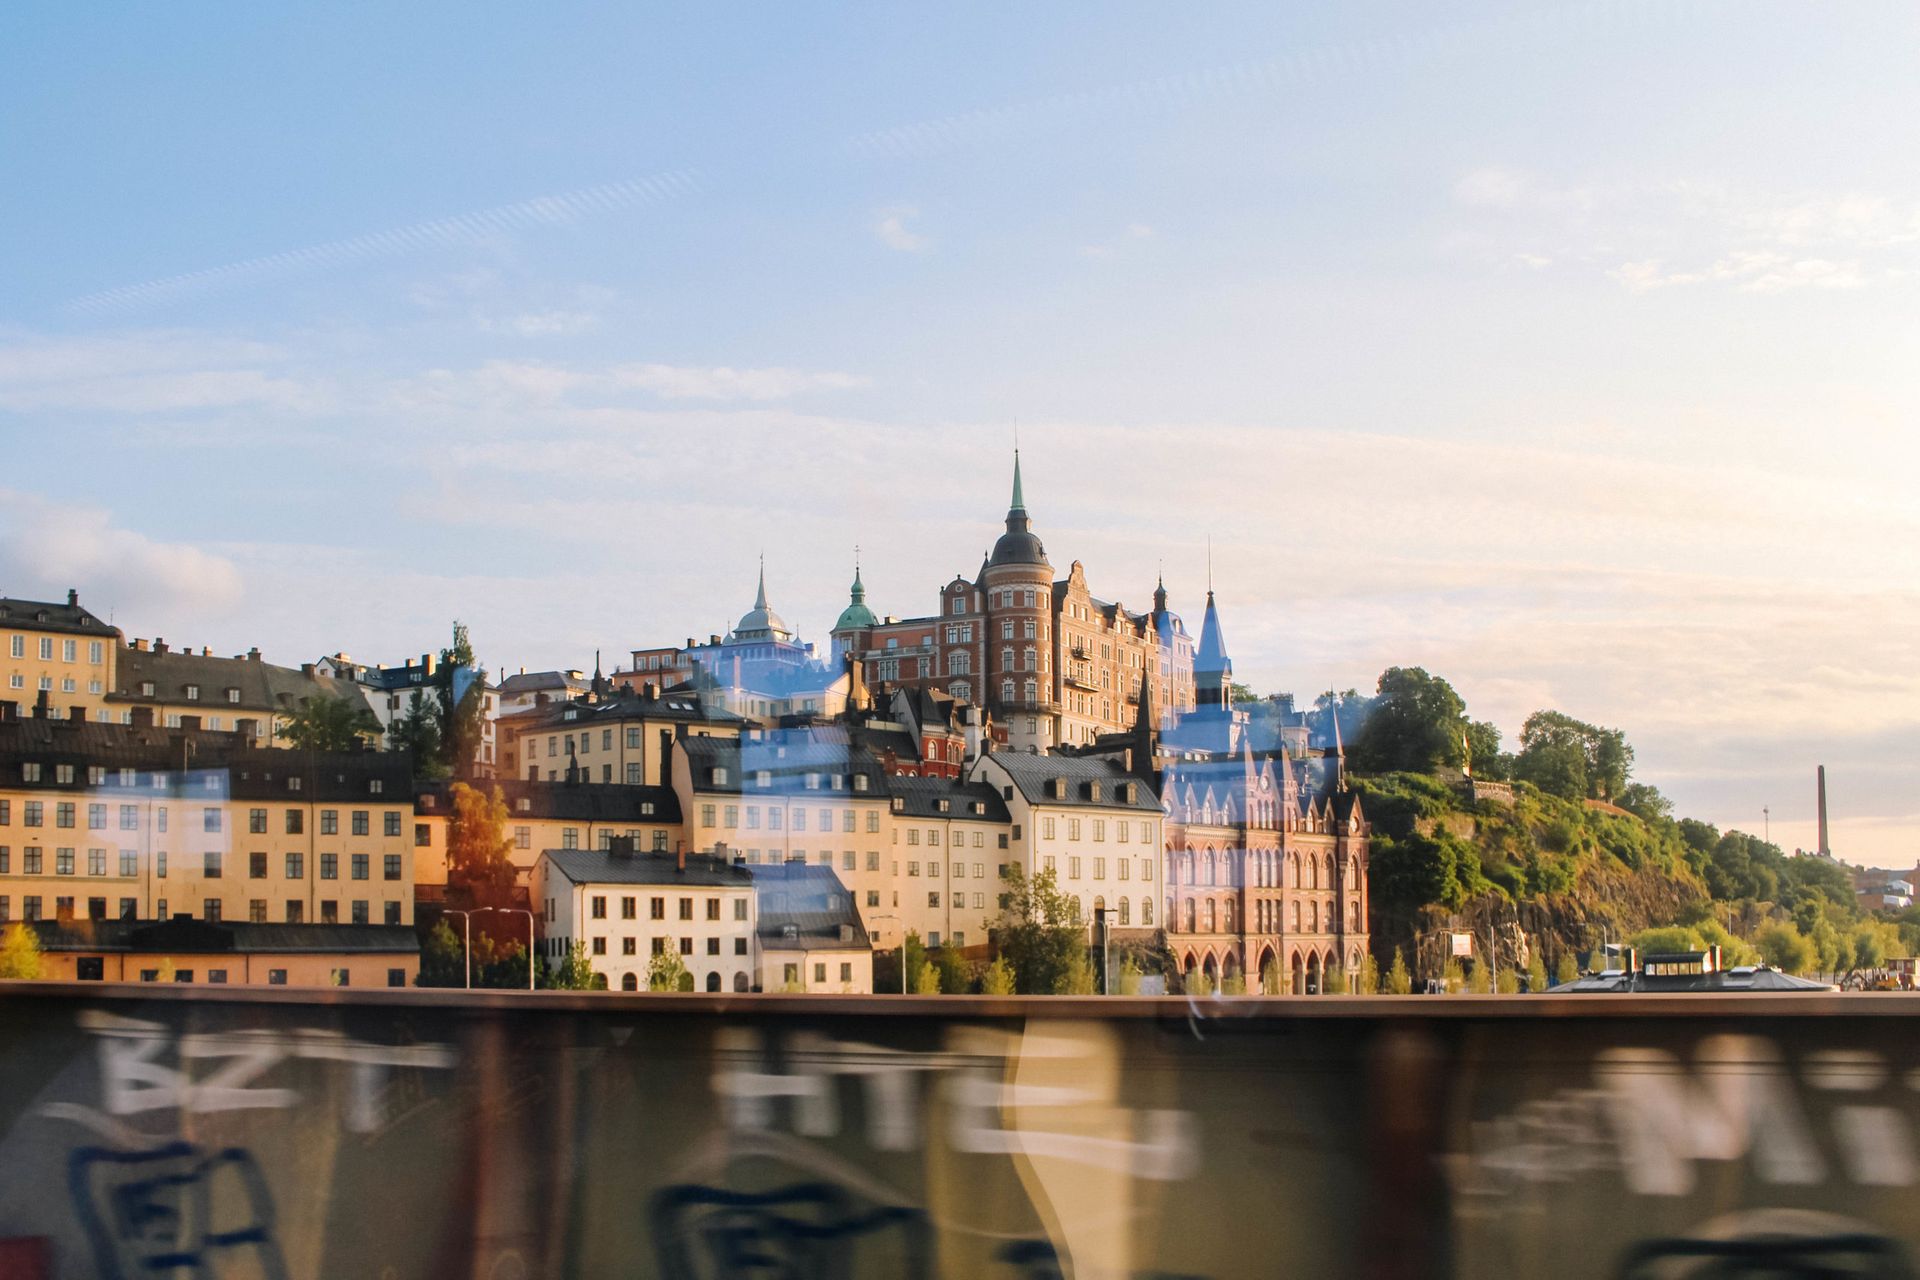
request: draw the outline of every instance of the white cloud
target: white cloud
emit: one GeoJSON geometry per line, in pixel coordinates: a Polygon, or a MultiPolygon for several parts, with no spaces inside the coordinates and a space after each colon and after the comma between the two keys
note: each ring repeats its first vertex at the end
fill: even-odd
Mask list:
{"type": "Polygon", "coordinates": [[[725,366],[698,367],[645,364],[614,369],[611,380],[617,385],[642,389],[668,399],[737,400],[765,401],[784,399],[809,392],[857,389],[870,385],[867,378],[833,371],[813,372],[781,367],[737,369],[725,366]]]}
{"type": "Polygon", "coordinates": [[[0,412],[103,412],[141,414],[251,406],[295,412],[312,412],[324,406],[330,397],[321,385],[286,372],[284,352],[270,345],[197,334],[160,331],[65,339],[23,337],[0,341],[0,412]]]}
{"type": "Polygon", "coordinates": [[[909,229],[906,224],[908,219],[917,217],[920,213],[917,207],[909,205],[896,205],[880,210],[874,230],[881,242],[891,249],[902,252],[919,252],[931,244],[928,238],[909,229]]]}
{"type": "Polygon", "coordinates": [[[9,490],[0,490],[0,579],[8,593],[33,598],[63,598],[67,588],[79,589],[84,602],[102,612],[110,608],[126,614],[155,609],[224,611],[241,601],[243,590],[242,576],[230,560],[189,545],[161,542],[115,524],[109,512],[9,490]]]}

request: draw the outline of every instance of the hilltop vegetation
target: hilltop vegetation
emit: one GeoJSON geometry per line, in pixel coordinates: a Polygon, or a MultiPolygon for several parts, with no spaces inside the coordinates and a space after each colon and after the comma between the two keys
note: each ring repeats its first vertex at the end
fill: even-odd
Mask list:
{"type": "Polygon", "coordinates": [[[1375,695],[1324,695],[1309,714],[1318,738],[1331,739],[1336,719],[1343,740],[1352,744],[1350,777],[1375,831],[1371,866],[1373,951],[1383,968],[1398,950],[1413,958],[1416,977],[1439,976],[1445,962],[1441,934],[1455,927],[1477,933],[1476,951],[1497,938],[1500,966],[1520,970],[1537,960],[1563,974],[1608,941],[1664,951],[1720,944],[1730,963],[1765,960],[1789,971],[1836,973],[1879,966],[1887,956],[1920,952],[1920,912],[1898,920],[1863,915],[1846,869],[1826,859],[1793,856],[1751,834],[1673,815],[1672,805],[1654,786],[1633,779],[1634,752],[1623,731],[1588,724],[1549,708],[1527,718],[1516,752],[1504,752],[1497,727],[1472,718],[1450,683],[1419,668],[1393,668],[1381,675],[1375,695]],[[1469,777],[1509,784],[1512,798],[1473,798],[1469,777]]]}

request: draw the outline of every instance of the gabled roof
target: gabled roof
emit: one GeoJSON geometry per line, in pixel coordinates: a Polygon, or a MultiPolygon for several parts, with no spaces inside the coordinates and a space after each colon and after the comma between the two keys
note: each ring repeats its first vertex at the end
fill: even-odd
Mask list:
{"type": "Polygon", "coordinates": [[[75,594],[66,602],[46,602],[0,596],[0,627],[23,630],[94,636],[101,639],[118,639],[120,632],[80,605],[75,594]]]}
{"type": "Polygon", "coordinates": [[[871,751],[848,743],[846,730],[835,725],[810,728],[766,730],[741,738],[688,737],[677,742],[687,755],[694,791],[706,793],[735,794],[804,795],[810,797],[857,796],[876,799],[886,794],[888,777],[871,751]],[[725,781],[715,781],[713,770],[725,769],[725,781]],[[853,779],[865,777],[864,791],[853,779]],[[815,780],[815,786],[807,786],[809,775],[815,780]]]}
{"type": "Polygon", "coordinates": [[[982,757],[976,769],[990,764],[1003,770],[1028,803],[1114,809],[1119,808],[1158,812],[1161,804],[1152,787],[1129,774],[1107,758],[1042,755],[1020,752],[994,752],[982,757]],[[1057,781],[1065,784],[1065,796],[1056,796],[1050,787],[1057,781]],[[1133,783],[1135,799],[1130,803],[1124,799],[1126,786],[1133,783]],[[1091,785],[1100,784],[1100,800],[1092,799],[1091,785]]]}
{"type": "Polygon", "coordinates": [[[805,865],[797,862],[750,867],[758,908],[757,934],[762,950],[837,950],[872,947],[851,891],[846,890],[831,867],[805,865]]]}
{"type": "Polygon", "coordinates": [[[744,888],[751,884],[750,869],[710,855],[688,854],[683,861],[674,855],[649,853],[625,853],[608,850],[548,849],[541,855],[554,869],[576,884],[678,885],[692,887],[744,888]]]}
{"type": "MultiPolygon", "coordinates": [[[[678,825],[681,813],[677,795],[671,787],[596,783],[577,783],[500,779],[479,788],[488,794],[498,786],[509,810],[509,819],[570,820],[598,823],[640,825],[678,825]]],[[[450,781],[425,784],[415,798],[416,812],[423,814],[446,814],[452,812],[450,781]]]]}
{"type": "Polygon", "coordinates": [[[356,682],[244,657],[236,658],[170,650],[165,652],[122,647],[118,665],[118,689],[106,696],[109,702],[132,705],[188,702],[188,686],[195,686],[208,714],[230,715],[248,711],[265,714],[290,712],[310,697],[344,698],[357,706],[365,706],[365,692],[356,682]],[[228,689],[238,690],[238,701],[229,701],[228,689]],[[140,691],[147,682],[155,687],[152,695],[140,691]]]}
{"type": "Polygon", "coordinates": [[[582,672],[557,671],[522,672],[506,677],[499,683],[498,690],[503,696],[510,697],[521,694],[558,689],[584,691],[589,683],[582,672]]]}
{"type": "Polygon", "coordinates": [[[895,803],[895,815],[917,818],[954,819],[1003,823],[1010,821],[1010,815],[1003,798],[996,788],[984,782],[962,782],[940,778],[894,777],[889,779],[889,789],[895,803]],[[948,807],[941,808],[943,800],[948,807]]]}

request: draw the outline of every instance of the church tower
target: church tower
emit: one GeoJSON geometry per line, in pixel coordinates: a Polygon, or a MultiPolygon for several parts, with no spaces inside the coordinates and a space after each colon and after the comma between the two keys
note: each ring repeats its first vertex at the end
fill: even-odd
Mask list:
{"type": "Polygon", "coordinates": [[[1017,749],[1045,750],[1055,744],[1057,728],[1052,649],[1052,568],[1025,505],[1020,458],[1016,448],[1011,503],[1005,520],[1006,530],[996,542],[981,573],[980,586],[986,597],[987,614],[985,702],[1008,729],[1010,742],[1017,749]]]}

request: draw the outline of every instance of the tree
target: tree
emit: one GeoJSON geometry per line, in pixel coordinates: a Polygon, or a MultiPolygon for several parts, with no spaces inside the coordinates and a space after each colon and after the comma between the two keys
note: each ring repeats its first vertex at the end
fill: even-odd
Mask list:
{"type": "Polygon", "coordinates": [[[1380,975],[1377,960],[1369,953],[1364,956],[1359,970],[1355,987],[1355,994],[1370,995],[1378,994],[1380,987],[1380,975]]]}
{"type": "Polygon", "coordinates": [[[540,966],[537,971],[540,986],[547,989],[562,990],[588,990],[605,989],[607,985],[606,976],[594,973],[587,956],[586,945],[581,941],[575,941],[565,959],[557,966],[540,966]]]}
{"type": "Polygon", "coordinates": [[[956,949],[947,946],[936,953],[934,962],[940,991],[945,994],[967,994],[973,984],[973,972],[956,949]]]}
{"type": "Polygon", "coordinates": [[[1514,761],[1514,776],[1562,798],[1573,800],[1592,798],[1613,801],[1624,796],[1635,754],[1619,730],[1598,727],[1551,710],[1540,710],[1529,716],[1521,731],[1521,749],[1514,761]]]}
{"type": "Polygon", "coordinates": [[[1803,973],[1813,968],[1818,959],[1815,947],[1793,923],[1782,921],[1767,924],[1755,934],[1754,942],[1765,962],[1775,968],[1790,973],[1803,973]]]}
{"type": "Polygon", "coordinates": [[[1539,948],[1535,947],[1532,952],[1527,975],[1527,991],[1537,993],[1545,991],[1548,985],[1548,976],[1543,956],[1539,948]]]}
{"type": "Polygon", "coordinates": [[[443,916],[429,933],[422,946],[420,968],[415,985],[423,987],[454,988],[465,986],[465,962],[462,939],[443,916]]]}
{"type": "Polygon", "coordinates": [[[903,942],[903,962],[905,966],[904,986],[906,990],[919,991],[921,984],[922,975],[927,965],[927,954],[926,949],[917,931],[908,931],[903,942]]]}
{"type": "Polygon", "coordinates": [[[1128,996],[1136,996],[1140,994],[1142,982],[1142,972],[1131,956],[1124,956],[1119,967],[1118,982],[1118,994],[1128,996]]]}
{"type": "Polygon", "coordinates": [[[317,752],[351,752],[379,739],[382,728],[371,710],[361,701],[314,694],[302,700],[294,710],[279,717],[279,733],[296,748],[317,752]]]}
{"type": "Polygon", "coordinates": [[[447,859],[450,879],[464,886],[475,905],[502,906],[510,902],[517,872],[511,860],[512,838],[508,830],[509,813],[503,791],[496,785],[489,796],[459,781],[451,789],[452,810],[448,828],[447,859]]]}
{"type": "Polygon", "coordinates": [[[1563,951],[1556,968],[1556,985],[1562,985],[1577,981],[1580,975],[1579,965],[1572,951],[1563,951]]]}
{"type": "Polygon", "coordinates": [[[479,668],[464,623],[454,620],[451,647],[442,650],[434,678],[440,750],[440,767],[456,775],[468,771],[475,759],[484,729],[485,710],[484,705],[485,672],[479,668]]]}
{"type": "Polygon", "coordinates": [[[936,966],[923,963],[913,981],[914,994],[925,996],[941,994],[941,986],[940,977],[936,966]]]}
{"type": "Polygon", "coordinates": [[[1465,989],[1465,980],[1464,971],[1458,958],[1449,957],[1443,966],[1442,981],[1446,994],[1453,994],[1465,989]]]}
{"type": "Polygon", "coordinates": [[[1392,667],[1380,675],[1372,711],[1354,745],[1354,767],[1371,773],[1398,771],[1429,773],[1442,766],[1457,766],[1465,762],[1465,704],[1447,681],[1420,668],[1392,667]]]}
{"type": "Polygon", "coordinates": [[[1468,977],[1468,990],[1474,994],[1490,994],[1494,990],[1490,965],[1480,963],[1477,959],[1468,977]]]}
{"type": "Polygon", "coordinates": [[[445,777],[448,771],[442,758],[440,720],[437,708],[429,706],[424,690],[416,689],[411,694],[407,713],[392,722],[388,729],[388,749],[410,753],[416,779],[435,779],[445,777]]]}
{"type": "Polygon", "coordinates": [[[0,980],[37,980],[43,976],[43,960],[37,932],[21,922],[9,926],[0,937],[0,980]]]}
{"type": "Polygon", "coordinates": [[[1222,995],[1229,996],[1242,996],[1248,993],[1244,976],[1239,970],[1225,976],[1222,981],[1220,990],[1222,995]]]}
{"type": "Polygon", "coordinates": [[[1521,982],[1520,974],[1511,967],[1499,971],[1494,981],[1494,987],[1497,993],[1505,995],[1517,994],[1520,990],[1521,982]]]}
{"type": "Polygon", "coordinates": [[[1262,994],[1271,996],[1283,994],[1283,978],[1277,960],[1269,959],[1263,968],[1260,976],[1261,990],[1262,994]]]}
{"type": "Polygon", "coordinates": [[[647,990],[654,992],[671,992],[690,989],[691,976],[680,956],[676,941],[670,937],[663,940],[663,947],[651,957],[647,972],[647,990]],[[683,987],[683,980],[687,981],[689,985],[683,987]]]}
{"type": "Polygon", "coordinates": [[[1385,990],[1388,995],[1406,995],[1412,992],[1412,979],[1401,950],[1396,947],[1391,965],[1385,978],[1385,990]]]}
{"type": "Polygon", "coordinates": [[[1467,721],[1466,728],[1469,764],[1474,778],[1491,781],[1506,780],[1511,777],[1513,757],[1501,749],[1501,734],[1499,729],[1489,721],[1467,721]]]}
{"type": "Polygon", "coordinates": [[[982,993],[988,995],[1010,995],[1014,993],[1015,987],[1013,970],[1004,957],[996,957],[988,966],[982,979],[982,993]]]}
{"type": "Polygon", "coordinates": [[[1197,968],[1186,976],[1185,985],[1187,994],[1194,997],[1204,998],[1213,995],[1213,981],[1204,970],[1197,968]]]}
{"type": "Polygon", "coordinates": [[[1065,990],[1073,957],[1085,951],[1084,931],[1073,908],[1076,900],[1058,890],[1055,871],[1047,868],[1029,879],[1017,864],[1009,865],[999,931],[1000,951],[1014,969],[1017,992],[1024,994],[1054,994],[1065,990]]]}
{"type": "Polygon", "coordinates": [[[1096,975],[1086,948],[1076,945],[1068,955],[1065,970],[1053,994],[1064,995],[1093,995],[1097,993],[1096,975]]]}
{"type": "Polygon", "coordinates": [[[1344,967],[1335,962],[1327,966],[1322,980],[1322,994],[1347,994],[1349,987],[1347,975],[1344,967]]]}

